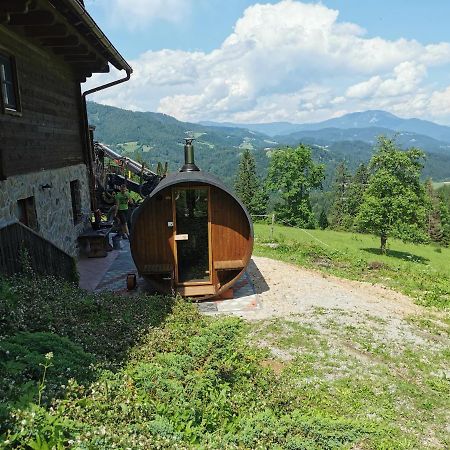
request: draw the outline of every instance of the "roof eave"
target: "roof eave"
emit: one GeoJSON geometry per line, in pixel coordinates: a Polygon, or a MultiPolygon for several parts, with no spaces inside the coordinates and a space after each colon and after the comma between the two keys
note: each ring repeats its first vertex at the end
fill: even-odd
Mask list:
{"type": "Polygon", "coordinates": [[[73,9],[80,18],[96,37],[108,54],[112,57],[107,60],[119,70],[124,70],[130,74],[134,71],[132,68],[114,46],[89,14],[83,5],[78,2],[78,0],[59,0],[62,2],[68,7],[73,9]]]}

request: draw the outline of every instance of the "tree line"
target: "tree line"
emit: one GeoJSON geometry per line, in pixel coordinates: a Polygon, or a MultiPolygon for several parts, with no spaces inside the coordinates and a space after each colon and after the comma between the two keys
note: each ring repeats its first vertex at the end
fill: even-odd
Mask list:
{"type": "Polygon", "coordinates": [[[388,238],[395,237],[406,241],[418,243],[436,242],[444,246],[450,245],[450,214],[447,188],[436,192],[431,180],[421,181],[425,155],[422,150],[415,148],[401,150],[393,139],[380,136],[369,164],[361,164],[352,174],[343,161],[338,165],[335,172],[331,208],[323,206],[318,217],[313,212],[311,201],[311,192],[322,189],[326,166],[313,161],[311,148],[302,144],[295,148],[281,148],[269,152],[269,167],[267,177],[263,180],[257,176],[255,160],[251,150],[245,150],[242,155],[235,181],[235,191],[251,214],[257,216],[275,212],[278,221],[286,225],[304,228],[331,228],[336,230],[373,233],[379,236],[381,252],[385,252],[388,238]]]}

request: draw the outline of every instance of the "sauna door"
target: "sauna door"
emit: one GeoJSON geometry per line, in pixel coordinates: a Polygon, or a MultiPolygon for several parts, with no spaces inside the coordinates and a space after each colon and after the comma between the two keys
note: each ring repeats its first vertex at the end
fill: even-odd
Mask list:
{"type": "Polygon", "coordinates": [[[209,187],[196,187],[194,188],[173,188],[173,194],[174,216],[174,226],[176,250],[176,281],[180,284],[191,284],[210,283],[209,230],[209,187]]]}

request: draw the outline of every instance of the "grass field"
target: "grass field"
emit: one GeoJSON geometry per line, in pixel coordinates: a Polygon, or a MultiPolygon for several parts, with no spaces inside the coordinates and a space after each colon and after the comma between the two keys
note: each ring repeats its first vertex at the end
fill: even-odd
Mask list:
{"type": "Polygon", "coordinates": [[[256,223],[255,228],[256,243],[255,254],[270,257],[332,273],[347,278],[380,283],[411,296],[419,303],[445,309],[450,308],[450,248],[444,248],[431,245],[419,245],[404,243],[396,239],[388,239],[388,251],[385,256],[379,252],[379,238],[369,235],[327,230],[305,230],[275,225],[272,239],[270,225],[256,223]],[[273,240],[278,245],[274,248],[266,244],[273,240]]]}

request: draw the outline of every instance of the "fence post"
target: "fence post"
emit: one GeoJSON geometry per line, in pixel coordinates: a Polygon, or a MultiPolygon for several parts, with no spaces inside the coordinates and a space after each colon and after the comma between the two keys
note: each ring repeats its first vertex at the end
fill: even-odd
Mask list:
{"type": "Polygon", "coordinates": [[[270,236],[271,241],[273,242],[274,234],[274,227],[275,217],[275,213],[272,213],[271,229],[270,236]]]}

